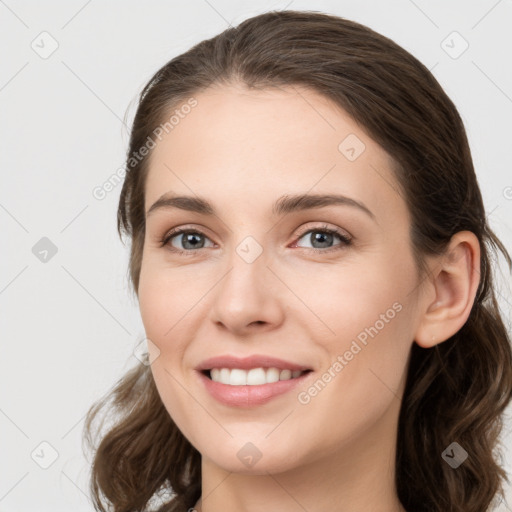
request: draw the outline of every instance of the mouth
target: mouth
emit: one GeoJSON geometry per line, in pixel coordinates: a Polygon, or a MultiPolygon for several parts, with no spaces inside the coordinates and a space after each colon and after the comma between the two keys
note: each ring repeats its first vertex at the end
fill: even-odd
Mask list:
{"type": "Polygon", "coordinates": [[[267,384],[271,384],[280,381],[286,381],[299,378],[303,375],[313,370],[303,370],[281,369],[274,367],[259,367],[250,369],[232,368],[227,368],[214,368],[200,372],[214,382],[226,385],[235,386],[257,386],[267,384]]]}
{"type": "Polygon", "coordinates": [[[283,400],[292,400],[291,392],[299,386],[304,385],[310,374],[314,373],[313,369],[304,365],[264,355],[255,355],[240,358],[229,355],[224,355],[205,360],[195,368],[199,377],[199,383],[208,394],[218,402],[226,406],[249,408],[263,405],[280,396],[287,397],[283,400]]]}

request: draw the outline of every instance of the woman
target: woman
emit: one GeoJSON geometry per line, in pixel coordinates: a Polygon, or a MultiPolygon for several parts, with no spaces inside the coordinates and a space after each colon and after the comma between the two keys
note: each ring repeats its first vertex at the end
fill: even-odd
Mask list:
{"type": "Polygon", "coordinates": [[[118,229],[131,237],[130,274],[148,340],[149,362],[132,369],[106,398],[90,409],[85,432],[90,444],[93,421],[101,410],[117,416],[96,447],[90,487],[98,510],[130,511],[148,509],[160,494],[160,511],[296,511],[484,511],[496,504],[506,472],[494,458],[504,410],[512,394],[512,358],[510,340],[499,311],[492,280],[490,250],[501,250],[510,264],[506,249],[488,226],[463,124],[455,107],[430,72],[419,61],[390,40],[357,23],[321,13],[285,11],[255,16],[173,59],[155,74],[142,91],[131,134],[126,177],[119,202],[118,229]]]}

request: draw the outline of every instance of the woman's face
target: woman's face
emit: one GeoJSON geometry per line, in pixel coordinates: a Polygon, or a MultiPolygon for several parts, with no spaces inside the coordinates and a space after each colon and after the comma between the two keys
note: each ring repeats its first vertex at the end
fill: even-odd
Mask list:
{"type": "Polygon", "coordinates": [[[349,116],[318,94],[301,88],[250,90],[240,86],[223,86],[202,92],[180,114],[152,151],[145,196],[146,232],[138,293],[142,318],[153,359],[151,367],[160,396],[174,422],[207,462],[233,472],[276,473],[334,457],[353,466],[358,462],[369,464],[384,442],[394,442],[409,353],[419,321],[418,295],[421,291],[410,245],[410,217],[390,167],[390,157],[349,116]],[[168,236],[174,228],[185,228],[193,233],[168,236]],[[318,196],[339,197],[336,201],[318,196]]]}

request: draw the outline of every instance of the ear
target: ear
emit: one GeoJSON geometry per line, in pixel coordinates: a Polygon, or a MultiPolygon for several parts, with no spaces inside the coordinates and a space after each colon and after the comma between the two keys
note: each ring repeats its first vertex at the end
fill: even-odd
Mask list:
{"type": "Polygon", "coordinates": [[[430,289],[421,305],[423,313],[414,338],[417,344],[424,348],[429,348],[448,339],[462,328],[467,320],[474,302],[480,278],[480,247],[479,242],[475,234],[469,231],[461,231],[453,236],[444,254],[434,262],[427,285],[430,289]]]}

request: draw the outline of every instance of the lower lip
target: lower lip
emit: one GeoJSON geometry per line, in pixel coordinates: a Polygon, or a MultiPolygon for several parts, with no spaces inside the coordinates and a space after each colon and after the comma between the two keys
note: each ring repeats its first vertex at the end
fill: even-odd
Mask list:
{"type": "Polygon", "coordinates": [[[200,378],[209,393],[219,402],[226,405],[236,407],[250,407],[264,404],[276,397],[290,391],[298,385],[302,383],[307,376],[313,372],[308,372],[296,378],[260,385],[244,385],[236,386],[223,384],[212,380],[201,372],[198,372],[200,378]]]}

